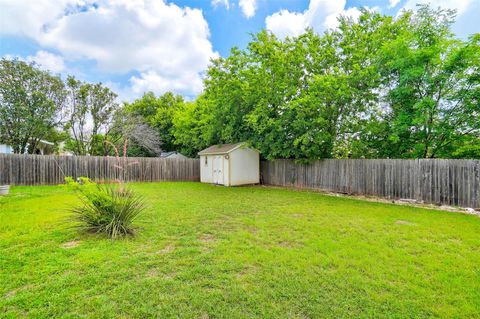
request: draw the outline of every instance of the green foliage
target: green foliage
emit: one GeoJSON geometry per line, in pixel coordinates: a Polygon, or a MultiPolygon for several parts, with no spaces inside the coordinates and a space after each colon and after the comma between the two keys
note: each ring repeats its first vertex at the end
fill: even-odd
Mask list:
{"type": "Polygon", "coordinates": [[[12,146],[15,153],[33,153],[41,139],[54,142],[57,151],[60,142],[66,141],[65,148],[78,155],[108,155],[108,149],[103,145],[108,138],[109,126],[112,113],[117,107],[116,99],[117,95],[100,83],[95,84],[83,83],[70,75],[64,83],[61,78],[40,69],[34,64],[28,64],[22,61],[3,58],[0,62],[0,137],[2,142],[12,146]]]}
{"type": "Polygon", "coordinates": [[[83,191],[96,185],[96,183],[90,180],[90,178],[82,176],[80,177],[76,180],[72,177],[71,176],[67,176],[63,179],[65,180],[65,184],[61,184],[63,185],[69,189],[75,190],[79,190],[83,191]]]}
{"type": "Polygon", "coordinates": [[[264,158],[291,158],[303,161],[331,157],[396,158],[477,157],[476,144],[480,136],[480,34],[474,34],[466,40],[456,39],[450,29],[455,17],[454,11],[420,5],[416,11],[404,11],[394,18],[363,9],[358,20],[340,16],[338,28],[319,34],[310,29],[299,36],[280,39],[270,32],[262,31],[252,36],[252,40],[244,50],[233,48],[229,56],[213,60],[205,76],[203,92],[193,102],[186,102],[182,97],[169,92],[159,96],[149,92],[139,99],[120,108],[116,102],[116,94],[101,84],[87,84],[68,76],[65,87],[60,79],[23,62],[2,59],[0,67],[0,139],[14,147],[15,152],[32,152],[40,139],[49,138],[58,142],[66,138],[51,132],[60,124],[57,119],[68,116],[63,128],[69,135],[65,148],[79,155],[113,155],[113,146],[129,139],[131,146],[127,156],[157,156],[162,151],[178,150],[189,156],[196,156],[198,151],[212,144],[245,141],[259,150],[264,158]]]}
{"type": "Polygon", "coordinates": [[[173,119],[175,114],[178,110],[183,108],[185,103],[182,97],[169,92],[157,97],[152,91],[144,94],[142,98],[135,100],[134,102],[125,104],[125,110],[126,114],[142,117],[146,123],[156,130],[158,132],[161,143],[162,150],[167,151],[171,151],[176,150],[175,141],[173,134],[173,119]]]}
{"type": "Polygon", "coordinates": [[[454,20],[455,12],[448,10],[433,10],[426,6],[421,6],[418,11],[409,21],[410,27],[395,40],[385,44],[382,54],[382,70],[385,80],[385,84],[389,89],[386,98],[391,110],[384,118],[386,124],[386,144],[381,155],[393,157],[432,158],[440,155],[452,157],[452,152],[445,152],[451,144],[459,141],[466,135],[478,135],[480,128],[480,102],[480,34],[475,35],[466,41],[454,39],[450,29],[454,20]]]}
{"type": "Polygon", "coordinates": [[[65,131],[55,127],[51,127],[49,131],[48,131],[43,139],[50,142],[54,143],[53,149],[53,153],[57,154],[62,152],[65,150],[64,146],[66,142],[70,141],[70,136],[68,132],[65,132],[65,131]]]}
{"type": "Polygon", "coordinates": [[[453,145],[453,149],[454,149],[452,156],[454,158],[478,159],[480,158],[480,138],[466,138],[461,142],[457,144],[459,145],[453,145]]]}
{"type": "Polygon", "coordinates": [[[66,149],[71,151],[77,155],[110,155],[110,150],[105,142],[110,139],[109,133],[111,120],[114,112],[118,106],[116,101],[117,95],[101,83],[93,84],[85,83],[78,80],[71,76],[66,79],[66,90],[68,97],[67,109],[68,119],[64,127],[65,130],[70,133],[70,138],[66,144],[66,149]]]}
{"type": "Polygon", "coordinates": [[[127,235],[134,235],[134,230],[132,223],[137,216],[141,213],[144,208],[144,203],[143,198],[139,196],[132,190],[127,188],[122,184],[120,186],[106,185],[99,185],[92,181],[87,177],[79,177],[76,181],[72,176],[67,176],[63,185],[67,189],[75,191],[82,203],[71,210],[73,214],[72,220],[75,222],[75,227],[83,231],[106,234],[110,239],[115,239],[127,235]]]}
{"type": "Polygon", "coordinates": [[[344,145],[367,126],[368,120],[376,114],[375,106],[378,99],[377,89],[380,84],[379,70],[375,58],[382,42],[392,37],[392,30],[398,28],[391,18],[364,11],[359,23],[347,18],[341,19],[339,30],[327,32],[322,37],[310,30],[298,37],[281,40],[266,31],[258,33],[244,51],[233,49],[229,57],[215,60],[207,73],[204,92],[194,104],[176,115],[174,133],[178,143],[186,147],[191,155],[208,144],[248,141],[267,158],[285,158],[310,159],[337,156],[347,156],[349,145],[344,145]],[[358,114],[363,114],[364,118],[359,118],[358,114]]]}
{"type": "Polygon", "coordinates": [[[309,30],[297,37],[280,39],[265,31],[256,34],[245,50],[233,49],[228,57],[214,60],[206,75],[203,92],[196,101],[178,110],[173,117],[173,134],[176,144],[185,154],[194,155],[201,149],[211,144],[248,141],[267,158],[291,158],[302,160],[336,157],[398,157],[402,158],[451,157],[465,136],[478,137],[480,133],[480,45],[480,35],[474,35],[465,41],[454,38],[450,30],[455,14],[451,11],[420,6],[417,12],[406,11],[395,18],[364,10],[357,21],[341,16],[338,29],[328,31],[321,35],[309,30]]]}
{"type": "Polygon", "coordinates": [[[0,61],[0,137],[2,142],[12,146],[15,153],[33,152],[41,139],[45,139],[53,128],[59,127],[60,122],[58,116],[64,105],[66,96],[65,97],[64,85],[61,79],[37,68],[34,64],[28,64],[22,61],[3,58],[0,61]]]}
{"type": "Polygon", "coordinates": [[[132,223],[137,216],[143,211],[144,207],[143,199],[132,190],[123,187],[105,186],[96,185],[96,188],[91,188],[76,187],[80,191],[81,205],[73,208],[72,211],[74,215],[73,220],[78,223],[75,225],[81,230],[96,233],[101,233],[106,235],[113,240],[123,236],[134,234],[134,229],[132,223]]]}
{"type": "Polygon", "coordinates": [[[175,143],[182,154],[192,157],[196,157],[199,150],[207,147],[216,140],[211,137],[218,128],[212,124],[211,120],[215,113],[208,113],[209,109],[205,105],[206,100],[201,96],[194,102],[186,103],[182,109],[175,113],[173,120],[173,127],[172,131],[175,139],[175,143]]]}

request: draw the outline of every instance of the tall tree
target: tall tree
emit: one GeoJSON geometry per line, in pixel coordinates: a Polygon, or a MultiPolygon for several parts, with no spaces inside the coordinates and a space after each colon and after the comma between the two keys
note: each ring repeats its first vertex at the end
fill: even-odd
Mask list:
{"type": "Polygon", "coordinates": [[[155,157],[160,155],[162,151],[162,144],[158,132],[147,123],[146,122],[144,117],[133,114],[126,109],[126,104],[122,107],[117,109],[114,114],[112,124],[110,127],[107,135],[108,143],[104,143],[106,155],[110,153],[114,150],[110,147],[113,144],[120,148],[126,139],[129,145],[127,152],[127,156],[142,157],[155,157]]]}
{"type": "Polygon", "coordinates": [[[479,136],[480,130],[480,50],[480,34],[473,35],[465,42],[454,38],[450,26],[454,22],[455,12],[450,10],[435,9],[422,5],[409,21],[410,28],[406,29],[399,38],[387,44],[383,51],[383,72],[388,90],[386,96],[386,100],[391,110],[386,117],[388,133],[388,140],[384,148],[384,156],[397,157],[430,158],[441,156],[451,156],[449,149],[451,145],[463,140],[464,135],[479,136]]]}
{"type": "MultiPolygon", "coordinates": [[[[204,144],[249,141],[267,158],[283,158],[310,159],[349,155],[352,142],[377,114],[378,94],[377,90],[381,82],[379,65],[376,61],[379,50],[384,42],[396,37],[397,22],[390,18],[364,10],[358,22],[348,18],[341,18],[339,28],[320,35],[308,29],[302,36],[282,40],[265,31],[256,34],[245,50],[233,49],[230,56],[214,60],[207,73],[204,92],[195,105],[195,113],[199,118],[190,122],[190,126],[196,122],[202,129],[200,144],[204,144]]],[[[199,139],[195,136],[189,139],[199,139]]]]}
{"type": "Polygon", "coordinates": [[[33,152],[40,140],[61,123],[65,98],[64,84],[61,79],[37,68],[34,64],[28,64],[22,61],[2,58],[0,62],[0,136],[2,141],[12,146],[15,153],[33,152]]]}
{"type": "Polygon", "coordinates": [[[84,155],[88,153],[87,148],[87,116],[88,112],[87,97],[88,93],[86,88],[81,81],[77,80],[73,77],[69,76],[66,81],[67,94],[68,100],[67,107],[68,105],[68,114],[69,116],[65,128],[71,132],[71,139],[68,144],[68,148],[73,151],[77,155],[84,155]]]}
{"type": "Polygon", "coordinates": [[[357,20],[340,16],[339,27],[319,35],[310,30],[297,37],[280,39],[265,30],[256,34],[245,50],[233,49],[228,57],[214,60],[208,70],[204,83],[204,91],[196,102],[178,111],[173,120],[175,142],[192,154],[209,144],[248,141],[267,158],[292,158],[300,160],[335,157],[450,157],[471,154],[479,138],[479,125],[480,35],[474,35],[466,41],[455,39],[450,31],[455,12],[440,9],[434,10],[427,6],[420,6],[417,12],[405,11],[395,18],[364,10],[357,20]],[[462,145],[474,143],[462,152],[457,151],[462,145]]]}
{"type": "Polygon", "coordinates": [[[206,106],[207,101],[201,96],[194,102],[188,102],[174,114],[172,132],[175,140],[176,146],[181,153],[188,156],[193,157],[197,156],[198,151],[206,147],[215,142],[215,141],[212,137],[212,132],[217,131],[216,127],[212,125],[212,118],[214,113],[208,113],[211,109],[206,106]]]}
{"type": "Polygon", "coordinates": [[[171,151],[176,150],[173,133],[173,119],[175,112],[184,107],[184,101],[183,97],[167,92],[157,98],[153,92],[149,92],[144,94],[141,98],[126,104],[125,111],[135,117],[139,116],[143,118],[145,123],[146,123],[156,130],[162,142],[162,149],[166,151],[171,151]]]}
{"type": "Polygon", "coordinates": [[[113,113],[118,106],[116,99],[117,95],[108,88],[99,83],[95,84],[84,83],[69,75],[66,82],[68,97],[68,111],[69,117],[65,128],[71,132],[71,139],[68,146],[76,155],[107,155],[107,148],[104,144],[108,137],[107,137],[113,113]]]}
{"type": "Polygon", "coordinates": [[[106,136],[112,123],[112,118],[113,112],[117,109],[118,105],[116,101],[117,95],[108,88],[103,86],[100,82],[96,84],[87,84],[88,97],[87,102],[92,120],[92,125],[90,145],[90,153],[93,155],[107,155],[105,154],[97,153],[93,151],[96,147],[104,144],[106,136]]]}

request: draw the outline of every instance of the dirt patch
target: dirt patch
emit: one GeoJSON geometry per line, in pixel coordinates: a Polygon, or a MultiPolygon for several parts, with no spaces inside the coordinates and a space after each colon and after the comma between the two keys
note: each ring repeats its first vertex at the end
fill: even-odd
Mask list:
{"type": "Polygon", "coordinates": [[[159,271],[155,268],[151,268],[153,269],[149,269],[146,273],[146,277],[149,278],[155,278],[159,277],[159,271]]]}
{"type": "Polygon", "coordinates": [[[278,248],[279,247],[292,249],[293,248],[294,248],[302,246],[302,244],[298,242],[292,241],[288,241],[284,240],[277,243],[278,248]]]}
{"type": "Polygon", "coordinates": [[[202,234],[199,239],[202,243],[211,243],[215,242],[215,237],[211,234],[202,234]]]}
{"type": "Polygon", "coordinates": [[[245,226],[244,228],[246,232],[250,233],[252,235],[256,235],[258,232],[258,228],[254,226],[245,226]]]}
{"type": "Polygon", "coordinates": [[[164,254],[172,252],[175,248],[176,247],[172,244],[169,244],[167,245],[162,249],[157,252],[157,254],[164,254]]]}
{"type": "Polygon", "coordinates": [[[395,224],[400,225],[409,225],[413,226],[414,225],[418,225],[415,223],[404,220],[397,220],[395,223],[395,224]]]}
{"type": "Polygon", "coordinates": [[[75,240],[73,241],[67,242],[60,245],[61,248],[67,249],[71,249],[79,246],[81,241],[77,240],[75,240]]]}
{"type": "Polygon", "coordinates": [[[13,289],[15,290],[12,290],[8,292],[4,295],[6,299],[7,298],[11,298],[15,296],[19,290],[17,289],[13,289]]]}
{"type": "Polygon", "coordinates": [[[450,242],[456,244],[461,244],[464,242],[460,239],[455,238],[451,238],[447,240],[450,242]]]}
{"type": "Polygon", "coordinates": [[[303,218],[306,216],[303,214],[299,213],[295,213],[291,215],[291,217],[298,218],[303,218]]]}
{"type": "Polygon", "coordinates": [[[213,249],[215,245],[216,239],[212,234],[203,234],[199,236],[199,240],[201,244],[200,250],[204,252],[209,252],[213,249]]]}
{"type": "Polygon", "coordinates": [[[174,279],[176,277],[176,273],[174,272],[169,273],[163,274],[163,277],[166,279],[174,279]]]}
{"type": "Polygon", "coordinates": [[[253,265],[246,265],[241,271],[237,273],[237,277],[240,278],[247,276],[256,274],[258,271],[258,267],[253,265]]]}
{"type": "Polygon", "coordinates": [[[22,286],[18,288],[12,290],[8,292],[3,296],[6,298],[12,298],[18,293],[22,291],[28,290],[29,289],[33,287],[33,285],[29,284],[22,286]]]}
{"type": "Polygon", "coordinates": [[[370,195],[361,195],[341,193],[337,193],[318,189],[306,188],[299,188],[283,186],[263,185],[258,185],[254,187],[258,187],[276,189],[288,189],[293,191],[304,192],[312,192],[319,193],[330,196],[339,197],[345,197],[368,201],[371,202],[389,203],[414,207],[437,210],[460,213],[469,214],[480,216],[480,209],[456,207],[451,206],[443,205],[428,204],[421,201],[410,200],[402,199],[392,199],[370,195]]]}

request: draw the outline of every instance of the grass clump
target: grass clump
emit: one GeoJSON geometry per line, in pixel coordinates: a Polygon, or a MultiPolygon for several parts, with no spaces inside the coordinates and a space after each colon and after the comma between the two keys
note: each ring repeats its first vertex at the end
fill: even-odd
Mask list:
{"type": "Polygon", "coordinates": [[[145,209],[143,198],[130,189],[124,186],[100,185],[88,181],[74,186],[78,193],[82,203],[72,209],[73,215],[73,220],[77,222],[76,227],[81,230],[93,233],[101,233],[106,235],[112,239],[134,234],[133,220],[145,209]]]}

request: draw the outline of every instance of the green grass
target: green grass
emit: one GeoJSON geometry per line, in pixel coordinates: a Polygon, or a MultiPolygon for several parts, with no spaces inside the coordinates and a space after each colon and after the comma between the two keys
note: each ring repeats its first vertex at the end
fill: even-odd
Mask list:
{"type": "Polygon", "coordinates": [[[0,198],[0,316],[10,318],[24,317],[107,318],[250,318],[387,317],[392,318],[419,317],[480,317],[480,218],[473,216],[322,195],[317,193],[258,187],[225,188],[197,183],[154,183],[133,185],[147,199],[148,207],[135,223],[141,228],[135,238],[113,241],[97,235],[79,234],[66,223],[68,208],[77,201],[76,197],[61,187],[15,187],[8,197],[0,198]]]}

